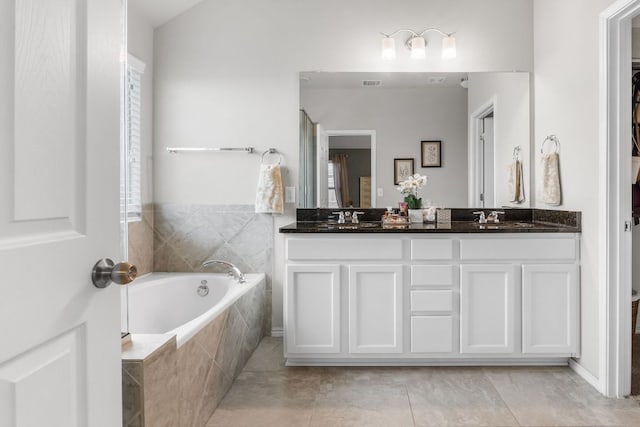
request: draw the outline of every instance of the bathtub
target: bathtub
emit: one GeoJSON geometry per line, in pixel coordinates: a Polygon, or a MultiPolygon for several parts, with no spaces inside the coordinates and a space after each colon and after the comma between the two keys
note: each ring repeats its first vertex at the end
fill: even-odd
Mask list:
{"type": "Polygon", "coordinates": [[[129,332],[133,334],[175,334],[178,348],[182,345],[254,287],[264,281],[264,274],[245,274],[246,282],[241,284],[231,276],[219,273],[152,273],[134,282],[128,288],[128,316],[129,332]],[[198,289],[204,285],[208,291],[206,295],[198,289]]]}
{"type": "Polygon", "coordinates": [[[129,328],[131,335],[131,348],[123,352],[123,426],[154,427],[158,425],[196,427],[203,427],[243,368],[262,337],[264,328],[266,278],[264,274],[246,274],[246,283],[240,283],[225,274],[187,273],[153,273],[136,281],[128,288],[129,328]]]}

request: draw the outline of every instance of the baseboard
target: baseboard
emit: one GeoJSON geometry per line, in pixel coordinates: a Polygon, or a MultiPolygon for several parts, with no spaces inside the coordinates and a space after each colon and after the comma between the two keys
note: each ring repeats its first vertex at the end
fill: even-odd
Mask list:
{"type": "Polygon", "coordinates": [[[600,392],[601,392],[600,388],[601,386],[600,381],[592,374],[581,365],[574,359],[569,359],[569,367],[587,382],[600,392]]]}
{"type": "Polygon", "coordinates": [[[281,328],[272,328],[271,331],[271,336],[274,337],[283,337],[284,333],[284,332],[283,328],[279,327],[281,328]]]}

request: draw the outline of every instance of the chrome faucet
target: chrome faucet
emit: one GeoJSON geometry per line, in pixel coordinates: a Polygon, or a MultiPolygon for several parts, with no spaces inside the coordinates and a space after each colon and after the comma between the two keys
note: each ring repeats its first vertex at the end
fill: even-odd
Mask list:
{"type": "Polygon", "coordinates": [[[364,212],[359,211],[355,211],[353,212],[352,213],[351,222],[354,224],[358,224],[359,222],[359,215],[363,215],[366,213],[364,212]]]}
{"type": "Polygon", "coordinates": [[[472,213],[475,215],[479,215],[478,222],[478,223],[482,224],[486,224],[487,222],[487,220],[484,211],[477,211],[472,213]]]}
{"type": "Polygon", "coordinates": [[[487,221],[489,222],[498,223],[500,222],[499,218],[499,214],[503,214],[504,216],[505,212],[503,211],[491,211],[489,215],[487,217],[487,221]]]}
{"type": "Polygon", "coordinates": [[[337,215],[339,215],[338,222],[338,224],[342,224],[346,223],[345,214],[345,212],[344,211],[341,211],[337,212],[332,212],[332,214],[337,215]]]}
{"type": "Polygon", "coordinates": [[[220,264],[225,266],[229,268],[228,273],[229,275],[234,277],[239,283],[245,283],[246,281],[244,274],[232,263],[227,261],[214,259],[215,260],[208,260],[202,263],[203,268],[213,264],[220,264]]]}

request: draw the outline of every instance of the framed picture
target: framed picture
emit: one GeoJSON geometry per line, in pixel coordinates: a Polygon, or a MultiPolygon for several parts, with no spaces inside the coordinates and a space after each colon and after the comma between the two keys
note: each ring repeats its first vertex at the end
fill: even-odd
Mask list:
{"type": "Polygon", "coordinates": [[[441,167],[441,141],[421,141],[421,167],[441,167]]]}
{"type": "Polygon", "coordinates": [[[397,185],[408,177],[414,174],[414,158],[395,158],[394,161],[394,184],[397,185]]]}

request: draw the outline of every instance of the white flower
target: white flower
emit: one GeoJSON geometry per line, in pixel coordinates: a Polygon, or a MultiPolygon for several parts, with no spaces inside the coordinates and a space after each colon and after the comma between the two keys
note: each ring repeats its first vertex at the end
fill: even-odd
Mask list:
{"type": "Polygon", "coordinates": [[[398,191],[404,194],[412,194],[417,195],[417,190],[427,184],[427,177],[423,175],[415,174],[408,177],[403,181],[401,181],[397,187],[398,191]]]}

